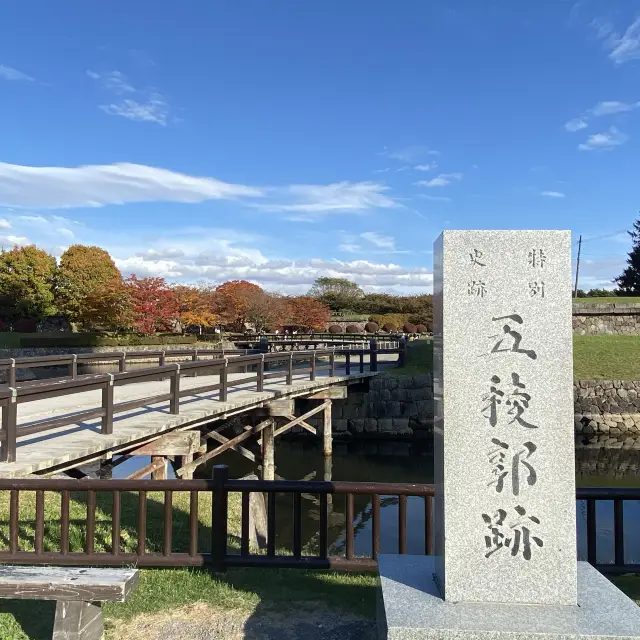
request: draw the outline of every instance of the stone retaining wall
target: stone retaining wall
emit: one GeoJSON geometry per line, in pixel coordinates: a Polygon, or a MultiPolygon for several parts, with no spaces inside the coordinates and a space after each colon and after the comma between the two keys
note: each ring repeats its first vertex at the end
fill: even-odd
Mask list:
{"type": "Polygon", "coordinates": [[[612,303],[587,303],[573,302],[573,327],[574,333],[585,335],[640,335],[640,304],[620,302],[612,303]]]}
{"type": "Polygon", "coordinates": [[[640,433],[640,381],[606,380],[581,380],[574,383],[575,421],[575,429],[577,433],[586,434],[606,434],[617,435],[629,433],[640,433]]]}
{"type": "MultiPolygon", "coordinates": [[[[433,427],[433,380],[430,374],[414,376],[381,375],[370,379],[369,392],[354,392],[351,388],[345,400],[335,400],[332,407],[333,429],[334,435],[338,438],[348,439],[354,437],[368,438],[389,437],[415,439],[426,439],[431,436],[433,427]]],[[[321,419],[308,421],[315,426],[320,426],[321,419]]]]}

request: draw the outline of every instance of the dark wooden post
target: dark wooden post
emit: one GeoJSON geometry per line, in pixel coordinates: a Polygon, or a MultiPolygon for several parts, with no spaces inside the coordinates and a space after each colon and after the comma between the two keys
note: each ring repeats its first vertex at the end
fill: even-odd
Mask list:
{"type": "Polygon", "coordinates": [[[4,462],[15,462],[16,458],[16,442],[17,420],[17,389],[11,387],[7,390],[12,394],[7,400],[7,404],[3,405],[2,410],[2,427],[5,437],[0,454],[0,460],[4,462]]]}
{"type": "Polygon", "coordinates": [[[398,356],[398,366],[402,368],[405,364],[406,352],[406,345],[407,343],[405,338],[401,337],[398,342],[399,353],[398,356]]]}
{"type": "Polygon", "coordinates": [[[311,364],[310,379],[311,381],[315,381],[316,377],[316,355],[315,350],[314,350],[311,355],[311,364]]]}
{"type": "Polygon", "coordinates": [[[170,413],[175,415],[179,414],[179,405],[180,397],[179,399],[180,387],[180,365],[176,363],[176,370],[171,374],[170,385],[170,413]]]}
{"type": "Polygon", "coordinates": [[[377,352],[378,348],[378,343],[376,339],[370,339],[370,372],[378,372],[377,352]]]}
{"type": "Polygon", "coordinates": [[[71,360],[69,363],[68,372],[69,378],[70,376],[73,380],[77,378],[77,356],[78,355],[74,354],[71,356],[71,360]]]}
{"type": "Polygon", "coordinates": [[[325,401],[325,406],[323,414],[323,452],[324,456],[332,456],[332,401],[329,399],[325,401]]]}
{"type": "Polygon", "coordinates": [[[364,373],[364,349],[363,347],[360,351],[359,356],[360,361],[359,364],[359,370],[361,374],[364,373]]]}
{"type": "Polygon", "coordinates": [[[212,500],[211,556],[212,560],[213,570],[217,572],[224,572],[226,568],[227,542],[227,528],[228,506],[226,483],[228,479],[228,467],[225,465],[215,465],[213,468],[212,477],[214,484],[212,500]]]}
{"type": "Polygon", "coordinates": [[[227,402],[227,392],[228,370],[228,358],[224,358],[224,364],[220,371],[220,380],[219,401],[223,402],[227,402]]]}
{"type": "Polygon", "coordinates": [[[264,389],[264,354],[261,354],[261,358],[258,364],[257,377],[257,391],[261,393],[264,389]]]}
{"type": "Polygon", "coordinates": [[[126,352],[124,352],[120,355],[119,360],[119,372],[125,372],[126,368],[126,352]]]}
{"type": "Polygon", "coordinates": [[[335,377],[335,347],[333,347],[333,349],[330,355],[330,368],[329,373],[330,377],[335,377]]]}
{"type": "Polygon", "coordinates": [[[159,357],[159,366],[165,366],[166,362],[166,352],[164,351],[162,351],[159,357]]]}
{"type": "Polygon", "coordinates": [[[270,424],[263,429],[261,434],[262,448],[262,480],[275,480],[275,450],[274,427],[274,422],[270,420],[270,424]]]}
{"type": "Polygon", "coordinates": [[[105,385],[102,390],[102,407],[105,413],[102,417],[101,426],[101,434],[113,434],[114,398],[114,374],[107,374],[109,378],[105,383],[105,385]]]}
{"type": "Polygon", "coordinates": [[[347,376],[351,375],[351,355],[350,351],[347,350],[345,354],[345,360],[346,374],[347,376]]]}
{"type": "Polygon", "coordinates": [[[167,479],[167,460],[166,456],[155,456],[151,455],[151,461],[152,463],[159,460],[162,460],[164,464],[157,469],[151,472],[151,480],[163,480],[167,479]]]}
{"type": "Polygon", "coordinates": [[[287,375],[286,382],[289,386],[293,384],[293,351],[289,352],[287,375]]]}
{"type": "Polygon", "coordinates": [[[9,387],[16,387],[16,363],[14,358],[10,359],[10,364],[8,370],[8,374],[7,381],[9,387]]]}

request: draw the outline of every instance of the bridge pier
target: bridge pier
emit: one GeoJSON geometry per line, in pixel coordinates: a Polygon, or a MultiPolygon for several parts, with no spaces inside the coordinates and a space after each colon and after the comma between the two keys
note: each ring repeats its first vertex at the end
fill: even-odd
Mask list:
{"type": "Polygon", "coordinates": [[[275,453],[274,420],[269,420],[269,424],[262,431],[261,437],[262,449],[262,480],[275,480],[275,453]]]}

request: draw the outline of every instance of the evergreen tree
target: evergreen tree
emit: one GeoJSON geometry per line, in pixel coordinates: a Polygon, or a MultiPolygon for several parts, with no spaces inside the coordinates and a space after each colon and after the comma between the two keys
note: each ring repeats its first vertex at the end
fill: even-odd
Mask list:
{"type": "Polygon", "coordinates": [[[616,294],[620,296],[640,296],[640,218],[633,224],[633,230],[628,232],[632,239],[633,245],[632,250],[628,253],[627,266],[621,275],[614,280],[618,287],[616,294]]]}

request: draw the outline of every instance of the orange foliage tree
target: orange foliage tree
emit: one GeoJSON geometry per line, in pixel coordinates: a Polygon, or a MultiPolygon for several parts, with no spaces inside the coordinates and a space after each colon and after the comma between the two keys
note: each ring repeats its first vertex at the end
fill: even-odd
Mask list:
{"type": "Polygon", "coordinates": [[[215,306],[215,294],[211,287],[203,284],[198,286],[176,285],[172,289],[177,300],[179,310],[180,320],[183,327],[190,326],[197,326],[201,334],[202,328],[206,328],[214,326],[218,320],[214,310],[215,306]]]}
{"type": "Polygon", "coordinates": [[[331,314],[330,308],[317,299],[309,297],[303,296],[288,299],[288,322],[297,326],[304,330],[321,330],[325,329],[329,321],[331,314]]]}
{"type": "Polygon", "coordinates": [[[133,309],[133,302],[130,288],[120,279],[99,285],[84,298],[82,311],[83,325],[86,329],[92,330],[99,329],[110,331],[120,331],[132,328],[135,324],[133,309]]]}
{"type": "Polygon", "coordinates": [[[244,331],[246,323],[248,322],[247,314],[251,301],[251,297],[264,293],[260,287],[245,280],[236,280],[223,283],[215,289],[215,310],[221,323],[233,330],[240,332],[244,331]]]}

